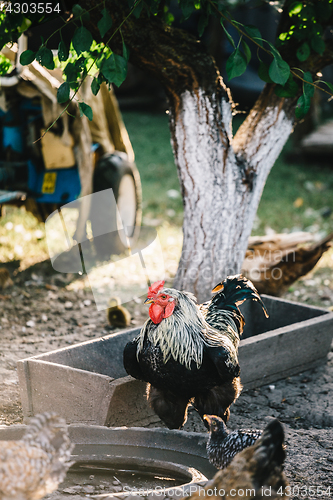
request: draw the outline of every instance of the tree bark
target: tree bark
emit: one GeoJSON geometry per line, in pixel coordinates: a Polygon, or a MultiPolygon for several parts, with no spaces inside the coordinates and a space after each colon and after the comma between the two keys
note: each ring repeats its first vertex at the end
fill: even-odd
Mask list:
{"type": "Polygon", "coordinates": [[[195,92],[186,91],[180,96],[181,104],[179,111],[173,115],[171,123],[171,136],[184,199],[183,248],[175,283],[176,288],[194,291],[200,302],[207,299],[213,286],[227,276],[240,272],[261,194],[270,170],[273,166],[292,130],[293,124],[292,105],[275,96],[272,88],[267,87],[234,138],[231,133],[231,110],[229,104],[215,95],[206,95],[202,89],[195,92]]]}
{"type": "MultiPolygon", "coordinates": [[[[129,46],[132,62],[150,72],[164,83],[170,102],[170,121],[171,139],[184,202],[183,247],[178,271],[175,280],[175,287],[194,292],[200,302],[207,299],[213,286],[228,275],[240,272],[253,222],[267,176],[293,129],[295,100],[291,101],[276,96],[272,85],[266,87],[234,138],[231,131],[232,113],[232,102],[213,60],[200,42],[180,30],[165,27],[159,18],[142,18],[135,20],[132,15],[121,28],[125,43],[129,46]]],[[[116,0],[108,0],[109,11],[113,13],[115,27],[119,25],[125,14],[124,7],[116,0]]],[[[100,15],[92,11],[90,28],[97,39],[99,35],[96,25],[100,15]]],[[[98,0],[80,3],[82,7],[91,8],[98,0]]]]}

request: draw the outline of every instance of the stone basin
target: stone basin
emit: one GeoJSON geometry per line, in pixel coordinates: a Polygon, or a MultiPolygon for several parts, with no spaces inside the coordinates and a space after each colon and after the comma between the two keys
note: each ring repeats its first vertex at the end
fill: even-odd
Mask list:
{"type": "MultiPolygon", "coordinates": [[[[121,425],[134,426],[148,426],[159,421],[147,404],[145,393],[146,384],[127,375],[123,367],[122,358],[123,349],[127,342],[139,334],[140,328],[120,332],[40,355],[21,360],[17,364],[24,417],[28,417],[46,411],[55,411],[64,417],[68,423],[78,423],[104,425],[113,427],[121,425]]],[[[242,382],[245,388],[252,388],[261,386],[315,367],[325,363],[333,337],[333,314],[324,309],[299,304],[285,300],[263,295],[263,299],[270,315],[266,320],[258,302],[248,301],[242,307],[246,323],[239,350],[242,382]]]]}
{"type": "MultiPolygon", "coordinates": [[[[206,446],[207,434],[178,431],[171,431],[166,429],[126,428],[107,428],[103,426],[69,425],[69,435],[71,440],[75,445],[71,458],[75,462],[69,470],[63,484],[58,488],[58,492],[48,496],[49,500],[59,499],[59,494],[64,493],[60,498],[70,498],[71,494],[89,493],[94,498],[107,498],[111,495],[127,497],[132,494],[136,498],[143,498],[143,491],[147,492],[147,496],[154,496],[154,492],[158,486],[157,494],[158,498],[177,496],[176,487],[180,499],[187,490],[203,484],[215,474],[216,470],[208,461],[206,453],[206,446]],[[113,486],[118,482],[126,492],[117,492],[117,487],[113,486]]],[[[9,427],[0,427],[0,440],[17,440],[22,438],[26,425],[18,425],[9,427]]]]}

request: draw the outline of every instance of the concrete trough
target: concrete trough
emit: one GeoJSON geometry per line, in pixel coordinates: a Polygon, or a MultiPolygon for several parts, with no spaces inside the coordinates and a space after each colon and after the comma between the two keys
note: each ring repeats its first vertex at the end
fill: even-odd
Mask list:
{"type": "MultiPolygon", "coordinates": [[[[179,431],[172,431],[164,429],[128,428],[107,428],[103,426],[68,425],[70,441],[75,445],[71,457],[74,464],[69,470],[63,484],[59,487],[58,492],[47,497],[51,500],[54,498],[59,499],[59,492],[75,490],[79,493],[80,485],[87,485],[96,486],[92,498],[110,498],[114,493],[114,479],[122,477],[121,486],[128,485],[126,491],[117,493],[117,497],[130,499],[132,495],[135,500],[145,497],[162,499],[166,496],[172,498],[172,488],[175,498],[182,498],[188,489],[196,485],[203,484],[215,474],[216,470],[207,460],[206,443],[208,434],[179,431]],[[148,490],[147,495],[143,495],[139,477],[144,475],[148,490]],[[154,495],[156,476],[164,480],[158,487],[157,494],[154,495]],[[103,492],[99,492],[99,483],[104,483],[103,492]],[[134,494],[136,488],[140,488],[139,496],[134,494]],[[175,479],[175,486],[168,488],[171,483],[175,479]],[[175,492],[175,487],[181,491],[175,492]]],[[[8,427],[0,427],[0,442],[4,440],[21,440],[26,428],[25,424],[8,427]]],[[[84,495],[74,498],[88,498],[84,495]]],[[[69,498],[67,494],[60,498],[69,498]]]]}
{"type": "MultiPolygon", "coordinates": [[[[145,394],[146,384],[127,375],[123,367],[122,358],[123,349],[127,342],[136,336],[141,330],[137,328],[120,333],[110,335],[19,361],[17,365],[24,417],[29,417],[45,411],[55,411],[66,419],[68,423],[79,423],[112,426],[148,426],[159,421],[147,404],[145,394]]],[[[242,307],[246,322],[243,338],[240,344],[239,355],[242,382],[245,388],[258,387],[315,367],[325,363],[333,339],[333,314],[324,309],[303,305],[280,299],[267,296],[262,296],[271,317],[265,319],[260,306],[257,302],[247,302],[242,307]]]]}

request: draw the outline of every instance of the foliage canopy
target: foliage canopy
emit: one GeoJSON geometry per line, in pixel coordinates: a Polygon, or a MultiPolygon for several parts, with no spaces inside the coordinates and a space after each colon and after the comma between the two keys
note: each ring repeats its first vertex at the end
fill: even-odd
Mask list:
{"type": "MultiPolygon", "coordinates": [[[[35,60],[51,71],[57,65],[62,68],[65,82],[59,87],[57,97],[59,103],[66,103],[76,95],[87,75],[92,75],[91,89],[95,96],[98,92],[102,82],[120,86],[126,77],[130,52],[124,41],[122,34],[122,27],[130,17],[138,18],[144,16],[148,19],[157,16],[167,24],[172,25],[174,18],[169,9],[171,0],[128,0],[127,12],[121,23],[115,24],[107,0],[95,4],[89,11],[78,4],[74,4],[70,12],[64,12],[62,8],[63,2],[29,3],[20,0],[13,2],[0,2],[0,48],[9,43],[14,42],[28,29],[59,17],[63,20],[63,24],[45,39],[41,38],[38,51],[27,50],[20,55],[21,65],[29,65],[35,60]],[[99,19],[97,23],[100,39],[95,40],[88,28],[92,11],[98,12],[99,19]],[[57,57],[50,48],[50,41],[57,32],[60,36],[57,57]],[[115,34],[122,36],[122,52],[114,52],[112,47],[115,34]],[[70,43],[62,37],[63,28],[71,24],[73,29],[70,43]]],[[[332,95],[333,85],[318,79],[314,81],[315,74],[310,70],[315,59],[322,58],[331,50],[331,41],[327,35],[327,29],[333,18],[333,0],[306,0],[300,1],[286,0],[281,16],[280,30],[275,46],[263,39],[259,28],[252,25],[244,25],[233,19],[230,9],[233,2],[216,0],[177,0],[184,20],[188,19],[195,11],[199,14],[198,35],[202,36],[211,15],[218,18],[228,40],[232,47],[232,52],[226,63],[226,69],[229,80],[243,74],[253,56],[247,41],[251,40],[256,47],[256,55],[260,62],[258,74],[263,81],[275,84],[275,93],[281,97],[298,98],[296,109],[296,118],[302,118],[309,109],[315,87],[326,85],[326,92],[332,95]],[[268,65],[260,59],[264,51],[271,56],[271,61],[268,65]],[[232,25],[237,30],[238,36],[235,40],[227,29],[232,25]]],[[[86,104],[80,101],[80,112],[92,120],[92,109],[86,104]]],[[[0,74],[8,73],[11,67],[2,55],[0,62],[0,74]]]]}

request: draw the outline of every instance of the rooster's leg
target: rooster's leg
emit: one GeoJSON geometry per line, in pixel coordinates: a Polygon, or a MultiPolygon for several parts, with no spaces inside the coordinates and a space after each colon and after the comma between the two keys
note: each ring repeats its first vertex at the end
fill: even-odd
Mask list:
{"type": "MultiPolygon", "coordinates": [[[[193,405],[202,418],[204,414],[216,415],[222,418],[226,423],[229,419],[230,413],[229,406],[239,397],[242,387],[239,376],[227,382],[220,386],[216,386],[209,390],[196,396],[193,401],[193,405]]],[[[207,426],[205,419],[203,423],[207,426]]]]}
{"type": "Polygon", "coordinates": [[[149,404],[162,421],[166,424],[169,429],[179,429],[184,425],[187,419],[187,408],[189,403],[188,399],[182,398],[168,391],[164,391],[157,389],[149,384],[147,386],[147,397],[149,404]]]}

